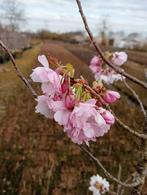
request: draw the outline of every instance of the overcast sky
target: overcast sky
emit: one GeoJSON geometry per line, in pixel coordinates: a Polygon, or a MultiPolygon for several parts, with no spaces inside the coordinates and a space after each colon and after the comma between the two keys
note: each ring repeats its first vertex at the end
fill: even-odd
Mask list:
{"type": "MultiPolygon", "coordinates": [[[[81,0],[85,13],[87,16],[90,26],[94,32],[98,32],[99,28],[101,28],[101,22],[103,18],[107,18],[108,22],[109,29],[113,31],[117,31],[124,30],[127,32],[142,32],[147,34],[147,0],[81,0]]],[[[79,30],[83,30],[83,26],[80,18],[75,0],[17,0],[24,4],[24,6],[27,18],[27,22],[25,28],[30,30],[35,31],[39,29],[47,29],[58,32],[72,31],[79,30]]]]}

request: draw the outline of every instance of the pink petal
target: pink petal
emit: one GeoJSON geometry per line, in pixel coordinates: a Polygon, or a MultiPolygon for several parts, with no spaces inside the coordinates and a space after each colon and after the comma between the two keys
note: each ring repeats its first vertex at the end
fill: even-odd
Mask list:
{"type": "Polygon", "coordinates": [[[49,64],[47,59],[45,55],[40,55],[39,57],[38,55],[38,60],[43,66],[47,68],[48,66],[49,68],[49,64]]]}
{"type": "Polygon", "coordinates": [[[30,75],[31,79],[35,82],[39,82],[43,83],[44,82],[48,82],[48,79],[46,70],[42,67],[38,67],[34,69],[33,68],[33,73],[30,75]]]}
{"type": "Polygon", "coordinates": [[[67,125],[68,123],[71,112],[70,112],[66,110],[60,110],[62,111],[57,111],[54,116],[55,121],[59,123],[59,125],[67,125]]]}
{"type": "Polygon", "coordinates": [[[89,138],[93,138],[95,135],[95,133],[90,124],[87,123],[83,130],[85,131],[83,131],[86,137],[89,138]]]}
{"type": "Polygon", "coordinates": [[[36,107],[36,113],[40,113],[44,115],[46,117],[52,119],[54,114],[55,113],[51,111],[48,107],[47,103],[48,97],[43,95],[44,96],[38,96],[38,98],[36,99],[38,102],[37,106],[36,107]]]}

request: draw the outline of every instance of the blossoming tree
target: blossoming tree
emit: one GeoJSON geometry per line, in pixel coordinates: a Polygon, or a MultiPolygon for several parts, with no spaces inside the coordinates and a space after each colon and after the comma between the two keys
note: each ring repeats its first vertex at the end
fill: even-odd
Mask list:
{"type": "MultiPolygon", "coordinates": [[[[8,48],[1,41],[0,45],[9,55],[18,75],[30,90],[37,102],[36,109],[35,107],[36,112],[41,114],[50,119],[55,120],[58,124],[62,126],[64,131],[69,138],[83,150],[103,171],[107,178],[115,182],[123,187],[131,188],[131,194],[141,194],[142,187],[145,183],[145,180],[147,173],[147,116],[143,105],[140,99],[136,93],[128,84],[125,80],[127,78],[144,88],[147,89],[147,84],[124,71],[121,67],[127,60],[127,54],[124,52],[117,52],[113,53],[109,52],[102,52],[95,42],[92,34],[88,26],[86,18],[83,12],[81,2],[76,0],[86,30],[93,45],[97,51],[97,55],[92,58],[89,67],[94,74],[95,80],[91,87],[85,78],[81,77],[77,79],[74,75],[75,71],[72,65],[70,64],[65,65],[55,60],[54,65],[57,65],[55,70],[52,69],[48,60],[45,55],[38,56],[38,61],[40,62],[40,66],[34,69],[30,76],[33,82],[40,83],[42,95],[38,95],[27,80],[23,75],[16,64],[14,59],[8,48]],[[142,157],[138,163],[138,167],[133,177],[132,182],[123,181],[113,176],[89,150],[91,142],[95,142],[97,138],[105,135],[111,128],[111,126],[116,122],[118,123],[130,133],[139,138],[142,144],[142,157]],[[137,100],[144,115],[145,121],[144,132],[139,133],[122,122],[111,109],[110,105],[119,100],[120,96],[118,92],[110,90],[108,86],[119,80],[121,80],[132,93],[137,100]]],[[[91,177],[89,190],[95,195],[103,194],[109,191],[110,185],[107,180],[98,175],[96,175],[91,177]]],[[[123,189],[118,193],[123,195],[123,189]]],[[[109,194],[119,194],[110,191],[109,194]]]]}

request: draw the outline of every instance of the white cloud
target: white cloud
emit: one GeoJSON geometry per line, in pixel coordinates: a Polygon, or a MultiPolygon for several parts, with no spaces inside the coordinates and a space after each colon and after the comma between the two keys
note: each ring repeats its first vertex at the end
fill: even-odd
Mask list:
{"type": "MultiPolygon", "coordinates": [[[[109,23],[111,29],[116,31],[119,30],[124,30],[127,26],[126,30],[129,31],[134,31],[134,30],[147,33],[147,29],[144,28],[144,26],[147,26],[147,0],[111,0],[107,1],[101,0],[81,0],[86,15],[91,26],[93,30],[98,28],[97,27],[101,22],[102,18],[106,17],[107,15],[109,23]]],[[[35,31],[36,30],[42,28],[48,28],[49,30],[62,32],[66,31],[79,30],[83,30],[83,27],[75,0],[17,0],[25,5],[26,15],[28,19],[27,28],[35,31]]]]}

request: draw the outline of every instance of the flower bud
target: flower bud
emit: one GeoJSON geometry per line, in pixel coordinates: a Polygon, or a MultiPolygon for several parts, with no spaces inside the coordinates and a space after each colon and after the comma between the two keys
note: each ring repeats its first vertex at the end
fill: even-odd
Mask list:
{"type": "Polygon", "coordinates": [[[72,109],[74,107],[75,103],[74,95],[68,94],[65,98],[65,105],[67,109],[72,109]]]}
{"type": "Polygon", "coordinates": [[[69,87],[69,83],[68,78],[64,78],[64,80],[61,86],[62,93],[66,93],[64,92],[68,91],[69,87]]]}
{"type": "Polygon", "coordinates": [[[105,102],[109,104],[113,103],[119,99],[120,98],[120,94],[117,92],[109,90],[107,90],[103,98],[105,102]]]}

